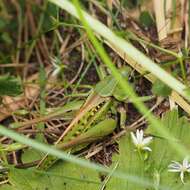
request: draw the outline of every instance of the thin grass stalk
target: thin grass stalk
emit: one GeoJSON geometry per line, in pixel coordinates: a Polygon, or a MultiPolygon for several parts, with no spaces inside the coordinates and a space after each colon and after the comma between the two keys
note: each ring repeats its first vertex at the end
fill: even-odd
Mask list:
{"type": "MultiPolygon", "coordinates": [[[[22,143],[42,152],[47,153],[54,156],[58,157],[58,158],[75,164],[88,168],[101,172],[110,173],[112,172],[112,169],[102,166],[98,164],[95,164],[83,159],[79,158],[76,157],[66,153],[65,152],[54,148],[45,144],[28,138],[15,132],[8,129],[2,125],[0,125],[0,134],[1,134],[15,140],[16,141],[22,143]]],[[[148,179],[144,178],[140,178],[137,176],[127,174],[119,171],[115,171],[112,175],[113,176],[120,179],[127,180],[131,182],[137,183],[143,186],[151,187],[153,188],[154,187],[154,183],[150,182],[148,179]]],[[[162,186],[161,185],[160,190],[172,190],[164,186],[162,186]]]]}
{"type": "Polygon", "coordinates": [[[73,0],[74,3],[79,16],[87,32],[89,38],[93,44],[96,49],[96,50],[103,61],[111,71],[114,77],[115,77],[119,84],[123,89],[129,96],[138,110],[145,116],[146,116],[148,120],[159,134],[164,137],[168,139],[169,143],[169,144],[182,158],[188,155],[190,155],[190,153],[182,144],[178,143],[177,139],[174,138],[170,133],[164,126],[161,121],[154,116],[146,107],[143,102],[141,102],[131,86],[128,83],[122,76],[114,65],[101,44],[100,44],[91,30],[85,18],[78,2],[78,0],[73,0]]]}
{"type": "MultiPolygon", "coordinates": [[[[174,90],[176,91],[184,97],[190,100],[190,96],[188,95],[187,90],[188,88],[182,83],[172,76],[146,56],[138,50],[132,45],[128,42],[115,34],[107,27],[99,21],[94,18],[84,11],[82,11],[83,14],[85,19],[91,28],[98,34],[107,40],[111,43],[118,48],[123,50],[127,55],[133,59],[145,69],[150,72],[163,82],[174,90]]],[[[71,2],[67,0],[49,0],[49,2],[51,2],[55,4],[65,10],[69,13],[79,19],[79,15],[77,13],[76,9],[72,3],[73,2],[71,2]]]]}

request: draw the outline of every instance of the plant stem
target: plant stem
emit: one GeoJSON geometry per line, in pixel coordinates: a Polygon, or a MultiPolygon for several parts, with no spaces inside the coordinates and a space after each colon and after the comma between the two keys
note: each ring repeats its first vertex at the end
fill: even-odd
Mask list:
{"type": "MultiPolygon", "coordinates": [[[[151,60],[129,43],[123,39],[113,33],[112,31],[99,21],[94,18],[84,11],[82,11],[82,13],[89,26],[98,34],[100,35],[119,49],[120,49],[139,64],[145,69],[150,72],[167,85],[171,87],[172,89],[176,91],[184,97],[190,100],[190,98],[187,92],[186,91],[187,87],[164,70],[151,60]]],[[[62,1],[63,0],[48,0],[51,2],[57,5],[71,14],[76,17],[79,18],[79,14],[78,14],[76,9],[72,3],[70,1],[66,0],[62,1]]]]}

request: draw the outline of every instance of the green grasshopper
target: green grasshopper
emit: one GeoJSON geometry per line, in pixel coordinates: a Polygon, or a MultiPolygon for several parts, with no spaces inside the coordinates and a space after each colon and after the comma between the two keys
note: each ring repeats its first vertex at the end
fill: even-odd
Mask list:
{"type": "MultiPolygon", "coordinates": [[[[123,93],[123,92],[118,85],[116,81],[111,75],[107,76],[101,81],[97,84],[89,96],[86,101],[79,110],[78,112],[67,128],[55,144],[55,147],[61,149],[70,153],[73,153],[85,147],[90,143],[101,139],[106,136],[110,134],[115,130],[117,123],[117,119],[108,118],[108,112],[113,104],[113,97],[119,100],[123,100],[127,98],[127,94],[123,93]]],[[[40,169],[45,170],[52,166],[58,159],[54,156],[46,155],[40,162],[37,167],[40,169]]],[[[130,71],[128,67],[121,68],[121,72],[124,77],[128,77],[130,71]]]]}

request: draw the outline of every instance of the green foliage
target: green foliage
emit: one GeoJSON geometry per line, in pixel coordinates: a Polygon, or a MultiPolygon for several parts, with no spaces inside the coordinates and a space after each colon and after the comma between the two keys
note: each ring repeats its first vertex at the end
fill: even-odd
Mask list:
{"type": "Polygon", "coordinates": [[[16,96],[22,93],[22,89],[21,82],[19,79],[12,76],[6,75],[2,76],[0,76],[0,96],[8,95],[9,96],[16,96]]]}
{"type": "MultiPolygon", "coordinates": [[[[186,86],[174,78],[169,74],[161,69],[158,65],[155,64],[148,58],[138,51],[131,45],[122,39],[118,37],[110,30],[106,28],[107,32],[100,31],[105,29],[104,25],[87,14],[83,15],[84,11],[82,13],[78,0],[73,0],[73,4],[66,0],[61,3],[56,0],[50,0],[56,4],[70,13],[74,16],[78,16],[86,29],[89,38],[93,44],[97,51],[99,55],[105,64],[110,70],[113,75],[117,80],[127,94],[133,98],[137,98],[138,97],[132,88],[127,81],[125,81],[108,56],[104,49],[98,41],[92,31],[92,28],[96,32],[100,34],[106,39],[115,45],[119,48],[123,49],[125,53],[132,57],[144,67],[167,84],[173,89],[183,96],[189,99],[189,97],[184,93],[183,88],[186,86]],[[74,8],[76,8],[77,14],[76,13],[74,8]],[[89,18],[92,20],[89,22],[89,18]],[[109,37],[105,34],[109,34],[109,37]]],[[[135,101],[134,106],[139,110],[141,114],[146,115],[149,122],[153,124],[154,128],[162,134],[169,136],[167,137],[172,137],[168,130],[163,127],[160,128],[160,126],[163,126],[162,122],[152,114],[150,113],[145,104],[140,101],[135,101]]],[[[176,152],[182,155],[190,151],[186,149],[182,145],[176,142],[170,142],[170,147],[176,150],[176,152]]]]}
{"type": "Polygon", "coordinates": [[[187,95],[190,96],[190,87],[188,87],[184,90],[187,95]]]}
{"type": "Polygon", "coordinates": [[[184,186],[180,180],[179,173],[174,173],[168,172],[168,166],[173,160],[182,163],[182,162],[184,158],[180,155],[176,154],[176,153],[173,149],[169,148],[169,141],[174,141],[174,140],[182,144],[188,149],[190,148],[189,139],[190,129],[190,125],[185,117],[178,118],[178,111],[176,110],[172,110],[174,111],[169,112],[164,116],[162,120],[166,128],[168,129],[175,139],[168,139],[167,137],[161,136],[150,126],[148,129],[148,132],[155,136],[152,145],[152,150],[151,156],[149,161],[150,167],[150,171],[153,171],[153,176],[155,172],[159,178],[159,181],[156,182],[160,184],[166,185],[172,189],[179,189],[179,190],[183,189],[190,188],[190,183],[188,182],[189,176],[185,176],[185,182],[187,182],[184,186]]]}
{"type": "MultiPolygon", "coordinates": [[[[117,100],[121,101],[125,100],[128,96],[128,94],[123,90],[121,86],[118,85],[118,81],[111,75],[107,76],[95,86],[95,90],[99,95],[103,97],[112,96],[116,98],[117,100]]],[[[126,78],[127,80],[130,73],[131,70],[130,67],[124,66],[119,70],[122,75],[126,81],[126,78]]]]}
{"type": "Polygon", "coordinates": [[[149,28],[154,25],[154,21],[152,17],[148,11],[144,11],[142,12],[141,13],[139,19],[140,24],[143,26],[147,28],[149,28]]]}
{"type": "MultiPolygon", "coordinates": [[[[168,166],[173,160],[181,163],[184,158],[180,155],[175,153],[175,150],[169,148],[169,141],[177,141],[189,149],[190,147],[189,143],[190,125],[185,117],[179,118],[177,110],[174,110],[167,113],[162,119],[165,128],[167,128],[174,138],[169,140],[167,136],[159,136],[159,133],[150,125],[147,131],[147,133],[154,137],[150,146],[153,151],[149,153],[136,151],[130,135],[128,134],[119,140],[119,154],[114,154],[113,159],[112,166],[110,167],[112,171],[105,179],[105,189],[108,190],[122,189],[149,190],[169,189],[174,190],[188,190],[190,187],[190,183],[188,182],[189,174],[185,175],[185,184],[182,183],[179,176],[179,173],[172,173],[168,171],[168,166]],[[113,177],[114,173],[121,172],[137,177],[132,180],[123,180],[113,177]],[[152,186],[143,187],[143,180],[146,179],[152,186]]],[[[86,188],[99,189],[100,184],[100,180],[97,172],[82,168],[79,166],[66,162],[59,162],[46,173],[38,174],[32,170],[10,169],[9,175],[10,185],[3,186],[2,190],[8,189],[12,190],[17,189],[21,190],[24,189],[35,189],[42,190],[46,188],[55,189],[73,189],[86,188]]]]}
{"type": "MultiPolygon", "coordinates": [[[[140,157],[137,151],[134,151],[134,146],[129,135],[122,138],[119,143],[119,154],[114,156],[112,166],[113,169],[117,164],[115,171],[122,170],[123,172],[132,174],[136,176],[148,178],[151,183],[154,184],[153,188],[146,188],[138,185],[138,182],[134,183],[128,181],[124,181],[111,177],[106,186],[106,190],[122,189],[149,190],[157,190],[163,187],[167,187],[168,189],[183,190],[190,188],[189,174],[185,175],[185,185],[181,182],[180,178],[179,173],[172,173],[168,171],[168,166],[173,160],[182,163],[184,158],[176,154],[174,150],[170,149],[168,142],[175,139],[168,139],[164,136],[160,137],[158,133],[150,126],[147,132],[154,136],[153,141],[151,145],[152,152],[146,155],[140,157]],[[144,160],[140,159],[144,157],[144,160]]],[[[165,126],[179,143],[181,143],[189,149],[190,148],[189,139],[190,129],[190,125],[185,117],[179,118],[177,110],[173,110],[175,111],[168,112],[162,119],[165,126]]]]}
{"type": "Polygon", "coordinates": [[[12,44],[12,40],[10,34],[6,31],[7,27],[7,26],[9,23],[8,19],[2,18],[1,16],[0,21],[0,42],[3,42],[7,44],[8,45],[12,44]]]}
{"type": "Polygon", "coordinates": [[[0,18],[0,30],[4,29],[6,26],[6,21],[2,18],[0,18]]]}
{"type": "Polygon", "coordinates": [[[12,40],[9,34],[5,32],[3,33],[2,33],[0,37],[0,41],[1,41],[9,45],[11,45],[13,41],[12,40]]]}
{"type": "MultiPolygon", "coordinates": [[[[142,160],[139,157],[138,153],[134,151],[134,146],[131,141],[131,139],[129,135],[124,136],[119,142],[119,154],[115,154],[113,158],[112,168],[117,168],[113,171],[123,171],[124,173],[128,173],[131,175],[137,176],[140,177],[144,177],[144,164],[142,160]]],[[[125,180],[125,181],[120,179],[114,178],[111,177],[106,186],[106,190],[124,189],[128,190],[132,189],[137,190],[142,190],[143,187],[138,184],[138,182],[136,183],[132,183],[129,181],[125,180]]]]}
{"type": "Polygon", "coordinates": [[[56,18],[58,14],[58,10],[59,10],[55,5],[48,3],[46,9],[44,13],[45,20],[42,25],[42,27],[43,31],[47,31],[51,29],[53,27],[54,23],[52,19],[54,17],[56,18]]]}
{"type": "Polygon", "coordinates": [[[172,91],[173,90],[161,81],[157,79],[153,85],[152,88],[152,92],[156,95],[166,97],[171,94],[172,91]]]}
{"type": "MultiPolygon", "coordinates": [[[[168,181],[169,182],[170,182],[167,177],[168,177],[168,173],[166,167],[161,169],[162,171],[159,170],[162,161],[166,161],[163,159],[158,164],[156,158],[160,156],[160,155],[155,153],[151,155],[147,160],[147,158],[142,162],[143,161],[136,156],[138,155],[133,155],[136,152],[132,151],[134,147],[133,148],[131,143],[130,138],[126,137],[125,138],[127,139],[123,140],[123,145],[121,139],[120,146],[120,154],[116,156],[117,163],[119,163],[119,167],[125,172],[132,171],[132,173],[140,168],[140,177],[145,175],[145,177],[148,173],[153,174],[147,177],[150,177],[154,182],[155,180],[155,185],[154,189],[160,189],[158,188],[160,181],[161,181],[161,183],[165,180],[167,186],[168,181]],[[125,164],[124,155],[126,152],[126,150],[124,150],[126,141],[130,145],[126,146],[128,147],[130,151],[129,151],[132,155],[128,155],[127,159],[126,159],[129,163],[127,167],[123,164],[125,164]],[[142,164],[146,163],[147,168],[141,167],[141,163],[142,164]],[[137,168],[135,164],[131,164],[133,160],[135,161],[138,167],[137,168]],[[119,158],[119,160],[117,160],[117,156],[120,157],[122,156],[122,158],[119,158]],[[163,174],[163,169],[166,173],[165,176],[163,174]],[[121,163],[120,164],[120,160],[123,160],[121,163]],[[131,166],[131,170],[129,169],[130,167],[128,166],[131,166]],[[122,153],[122,149],[123,151],[124,153],[122,153]],[[154,160],[154,162],[150,161],[154,160]],[[126,167],[126,171],[124,168],[126,167]],[[159,179],[163,179],[164,180],[161,180],[159,179]]],[[[15,169],[9,173],[12,184],[18,184],[20,179],[21,181],[19,185],[26,185],[24,186],[15,186],[12,188],[17,189],[26,189],[30,188],[40,189],[43,185],[42,189],[48,189],[46,188],[54,189],[54,185],[52,188],[51,184],[47,187],[49,183],[49,177],[45,177],[41,175],[39,176],[38,174],[38,178],[32,174],[28,175],[26,174],[27,170],[17,170],[15,169]],[[24,181],[27,177],[26,183],[21,180],[23,179],[24,181]],[[36,180],[38,179],[39,180],[36,185],[36,180]],[[11,174],[14,176],[11,179],[11,174]],[[34,184],[34,187],[31,185],[34,184]],[[19,173],[19,174],[15,174],[15,173],[19,173]]],[[[169,147],[172,143],[167,143],[172,140],[171,139],[167,139],[168,136],[162,136],[162,138],[159,138],[155,137],[155,146],[152,147],[153,151],[158,150],[156,149],[161,149],[164,144],[165,148],[164,149],[165,153],[160,151],[163,156],[164,159],[165,155],[165,154],[171,150],[168,151],[169,147]],[[156,143],[159,142],[160,140],[160,143],[156,143]]],[[[117,99],[122,99],[128,94],[126,94],[120,91],[120,89],[115,88],[108,88],[108,92],[107,90],[105,94],[106,94],[110,93],[109,89],[111,89],[111,94],[117,91],[117,95],[119,94],[119,98],[117,97],[117,99]]],[[[117,184],[123,186],[123,187],[127,186],[132,187],[133,190],[135,186],[137,188],[139,188],[139,185],[135,184],[132,185],[131,182],[127,181],[123,182],[117,184]]],[[[181,181],[174,181],[173,187],[176,189],[181,189],[186,186],[180,187],[182,186],[180,182],[181,181]],[[178,187],[174,186],[177,182],[178,187]]],[[[159,122],[156,122],[156,120],[153,116],[151,117],[148,116],[149,120],[157,126],[159,126],[159,122]]],[[[138,103],[140,104],[137,104],[137,108],[140,108],[141,112],[146,113],[146,110],[144,106],[143,108],[143,104],[138,103]]],[[[171,159],[171,155],[175,155],[175,154],[174,150],[170,156],[170,153],[167,159],[167,163],[165,163],[165,167],[167,165],[171,159]]],[[[134,95],[130,90],[128,91],[127,88],[128,86],[123,85],[126,92],[130,92],[128,93],[135,97],[135,93],[134,95]]],[[[174,174],[170,174],[173,176],[169,179],[173,180],[175,178],[173,177],[178,177],[178,176],[174,174]]],[[[158,135],[160,134],[152,130],[152,134],[159,136],[158,135]]],[[[178,118],[177,120],[173,119],[176,123],[173,122],[172,125],[176,125],[177,122],[178,124],[178,118]]],[[[115,76],[122,81],[117,74],[116,70],[114,76],[115,76]]],[[[62,185],[62,180],[61,182],[57,184],[61,184],[61,187],[65,187],[65,183],[63,184],[62,185]]],[[[167,123],[165,124],[167,125],[173,118],[169,118],[167,123]]],[[[68,184],[68,185],[67,189],[72,189],[74,185],[71,188],[69,185],[71,184],[68,184]]],[[[180,133],[173,134],[177,136],[181,133],[181,132],[182,131],[177,131],[180,133]]],[[[183,142],[181,143],[184,144],[183,139],[180,137],[181,138],[179,142],[183,142]]],[[[176,159],[181,160],[182,158],[177,156],[176,159]]],[[[172,127],[168,127],[169,131],[172,132],[170,128],[172,127]]],[[[64,167],[64,169],[62,173],[66,171],[64,167]]],[[[71,169],[68,169],[73,171],[73,173],[76,172],[71,169]]],[[[182,123],[181,122],[179,127],[184,123],[182,123]]],[[[7,188],[11,187],[8,184],[7,188]]],[[[122,83],[121,81],[121,84],[125,84],[124,82],[122,83]]],[[[60,170],[54,170],[57,172],[60,170]]],[[[133,2],[138,2],[136,1],[130,1],[133,2]]],[[[114,66],[112,70],[114,71],[114,66]]],[[[55,179],[53,182],[57,181],[55,179]]],[[[109,182],[108,184],[107,188],[108,186],[109,188],[109,182]]],[[[164,93],[166,92],[163,89],[164,93]]],[[[112,179],[111,177],[110,184],[112,179]]],[[[161,128],[163,127],[161,124],[161,128]]],[[[187,187],[188,189],[188,185],[187,183],[187,187]]],[[[118,189],[118,185],[116,188],[118,189]]],[[[189,134],[189,131],[185,131],[188,132],[189,134]]],[[[80,175],[81,173],[77,174],[80,175]]],[[[160,93],[163,94],[163,92],[160,93]]]]}
{"type": "MultiPolygon", "coordinates": [[[[63,115],[65,116],[67,112],[71,113],[71,112],[79,109],[84,102],[82,101],[70,101],[62,107],[60,108],[53,109],[49,114],[50,117],[55,116],[63,115]]],[[[35,149],[34,150],[31,146],[30,148],[26,149],[23,150],[22,156],[21,158],[23,163],[31,162],[42,159],[45,155],[43,152],[40,152],[35,149]]],[[[45,140],[45,138],[39,138],[39,136],[38,135],[35,139],[41,142],[44,142],[45,140]]],[[[19,123],[15,123],[11,124],[11,127],[15,128],[19,127],[19,123]]]]}
{"type": "Polygon", "coordinates": [[[31,162],[42,159],[45,155],[45,154],[36,150],[32,148],[27,148],[29,149],[24,149],[22,155],[22,162],[25,163],[31,162]]]}
{"type": "Polygon", "coordinates": [[[80,188],[84,190],[91,189],[98,189],[100,182],[97,171],[92,171],[88,169],[81,168],[81,167],[74,164],[69,163],[65,162],[59,162],[56,166],[52,168],[49,172],[45,173],[40,173],[34,172],[37,170],[31,169],[14,169],[12,168],[9,173],[9,177],[10,185],[6,185],[2,187],[1,186],[1,190],[7,190],[5,189],[14,190],[35,190],[33,189],[40,190],[67,190],[67,189],[71,190],[75,190],[80,188]]]}

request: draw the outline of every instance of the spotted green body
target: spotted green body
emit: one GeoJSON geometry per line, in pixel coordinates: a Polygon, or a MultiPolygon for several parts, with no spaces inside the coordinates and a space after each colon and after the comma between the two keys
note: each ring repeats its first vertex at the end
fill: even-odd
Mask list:
{"type": "MultiPolygon", "coordinates": [[[[87,134],[88,136],[88,133],[92,136],[91,141],[95,141],[96,139],[93,138],[93,133],[90,134],[89,131],[94,127],[96,127],[96,124],[102,121],[104,121],[106,114],[109,109],[111,105],[111,98],[101,98],[101,101],[98,102],[98,104],[96,104],[86,113],[80,118],[76,124],[74,124],[70,131],[64,137],[56,146],[58,149],[60,146],[61,145],[65,145],[74,139],[81,136],[82,135],[87,134]]],[[[38,166],[39,169],[46,170],[52,166],[58,159],[56,157],[49,155],[43,160],[42,160],[38,166]]],[[[70,152],[68,153],[73,153],[88,145],[91,142],[87,143],[80,143],[79,141],[78,145],[73,148],[72,147],[66,148],[61,148],[65,151],[70,152]]],[[[106,129],[105,135],[101,133],[102,137],[108,134],[107,130],[106,129]]],[[[110,131],[110,133],[113,131],[116,125],[116,123],[114,123],[114,126],[112,131],[110,131]]],[[[108,126],[104,126],[103,124],[103,127],[110,127],[108,126]]],[[[82,140],[85,141],[85,140],[86,139],[82,140]]]]}
{"type": "MultiPolygon", "coordinates": [[[[78,115],[75,117],[64,133],[66,134],[56,145],[57,148],[61,148],[65,151],[73,153],[81,149],[81,147],[87,146],[89,143],[99,139],[111,133],[115,129],[116,125],[116,121],[110,118],[106,118],[107,112],[112,104],[113,97],[121,102],[127,98],[127,94],[125,94],[121,88],[117,85],[118,83],[112,75],[107,76],[101,81],[97,84],[92,93],[88,98],[86,102],[79,111],[78,115]]],[[[38,166],[38,168],[43,170],[47,169],[57,161],[58,159],[55,157],[48,155],[42,160],[38,166]]],[[[124,67],[120,69],[121,74],[127,79],[130,72],[130,67],[124,67]]]]}

